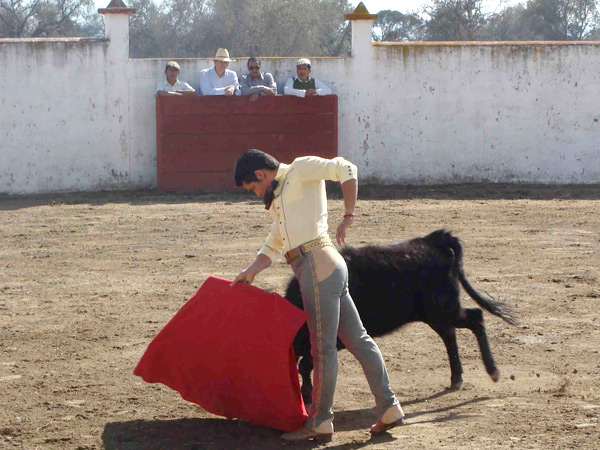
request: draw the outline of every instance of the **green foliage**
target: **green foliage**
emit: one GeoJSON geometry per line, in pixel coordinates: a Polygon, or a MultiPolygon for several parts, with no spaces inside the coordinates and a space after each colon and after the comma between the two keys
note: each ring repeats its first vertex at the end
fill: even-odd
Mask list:
{"type": "MultiPolygon", "coordinates": [[[[137,9],[137,14],[130,17],[130,56],[135,57],[211,57],[219,47],[227,47],[232,55],[281,56],[341,56],[350,54],[351,24],[342,17],[353,9],[348,0],[306,0],[299,2],[292,0],[126,0],[127,6],[137,9]]],[[[373,39],[387,41],[441,40],[569,40],[600,39],[600,13],[597,0],[529,0],[525,3],[507,7],[496,13],[484,12],[482,0],[429,0],[421,12],[379,11],[374,30],[373,39]]],[[[0,0],[0,37],[103,36],[103,18],[95,13],[94,0],[0,0]]]]}
{"type": "Polygon", "coordinates": [[[350,53],[350,36],[348,27],[344,22],[343,15],[352,9],[346,0],[306,0],[301,3],[291,0],[166,0],[160,5],[151,0],[133,0],[130,6],[139,10],[131,20],[130,37],[132,57],[212,57],[218,47],[225,47],[234,55],[286,56],[305,55],[335,56],[350,53]]]}
{"type": "Polygon", "coordinates": [[[499,40],[579,40],[600,38],[600,15],[597,0],[529,0],[525,3],[507,7],[496,13],[484,12],[482,0],[432,0],[423,10],[423,17],[416,14],[403,14],[397,11],[381,11],[377,23],[382,34],[381,39],[400,41],[422,39],[444,41],[499,40]]]}
{"type": "Polygon", "coordinates": [[[430,17],[426,27],[426,36],[428,40],[452,41],[466,41],[482,39],[482,30],[486,23],[486,16],[482,10],[482,0],[433,0],[433,5],[425,10],[430,17]]]}
{"type": "Polygon", "coordinates": [[[534,34],[538,39],[559,40],[583,40],[600,24],[596,0],[532,0],[527,3],[527,7],[524,14],[524,18],[531,27],[534,34]]]}
{"type": "Polygon", "coordinates": [[[0,37],[45,37],[68,36],[85,36],[99,34],[98,21],[85,21],[92,13],[94,4],[93,0],[0,0],[0,37]]]}
{"type": "Polygon", "coordinates": [[[404,14],[398,11],[390,10],[383,10],[378,13],[378,18],[375,22],[375,26],[378,31],[374,35],[375,40],[388,41],[408,41],[423,40],[425,31],[425,21],[417,13],[408,13],[404,14]]]}

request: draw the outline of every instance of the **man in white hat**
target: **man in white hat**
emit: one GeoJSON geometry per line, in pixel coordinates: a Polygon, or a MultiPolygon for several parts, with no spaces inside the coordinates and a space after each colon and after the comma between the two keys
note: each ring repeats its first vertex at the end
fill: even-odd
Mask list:
{"type": "Polygon", "coordinates": [[[290,77],[287,81],[284,87],[284,95],[292,95],[300,97],[320,96],[325,95],[331,95],[332,91],[327,86],[317,79],[310,77],[311,67],[311,63],[309,59],[305,58],[301,58],[296,62],[297,77],[290,77]]]}
{"type": "Polygon", "coordinates": [[[161,80],[157,86],[157,96],[170,96],[174,95],[179,96],[195,96],[196,94],[195,90],[187,83],[179,80],[178,77],[180,71],[180,67],[178,63],[174,61],[169,61],[166,66],[165,70],[166,80],[161,80]]]}
{"type": "Polygon", "coordinates": [[[235,72],[227,69],[230,61],[228,49],[220,48],[216,51],[216,55],[213,59],[214,63],[214,67],[209,69],[202,70],[200,73],[200,88],[203,95],[224,95],[229,96],[236,95],[240,95],[240,91],[238,79],[235,72]]]}

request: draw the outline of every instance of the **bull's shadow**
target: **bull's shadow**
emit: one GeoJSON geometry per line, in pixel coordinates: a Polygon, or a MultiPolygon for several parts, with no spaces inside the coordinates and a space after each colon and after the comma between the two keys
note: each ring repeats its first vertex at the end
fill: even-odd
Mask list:
{"type": "MultiPolygon", "coordinates": [[[[104,449],[109,450],[253,450],[278,449],[291,446],[280,440],[281,431],[249,424],[243,421],[214,418],[186,418],[171,420],[140,420],[108,423],[105,427],[102,436],[104,449]]],[[[407,412],[408,427],[415,424],[461,420],[471,417],[456,410],[466,405],[487,400],[486,396],[436,409],[407,412]],[[436,415],[426,420],[414,420],[423,415],[436,415]]],[[[366,429],[376,420],[376,411],[370,408],[336,412],[335,424],[337,433],[366,429]]],[[[364,442],[355,442],[336,445],[335,440],[326,448],[342,450],[356,450],[373,444],[387,442],[395,440],[392,434],[386,433],[380,436],[366,437],[364,442]]],[[[320,441],[293,443],[294,448],[310,448],[323,445],[320,441]]],[[[426,398],[403,403],[404,405],[417,404],[446,394],[447,390],[426,398]]]]}

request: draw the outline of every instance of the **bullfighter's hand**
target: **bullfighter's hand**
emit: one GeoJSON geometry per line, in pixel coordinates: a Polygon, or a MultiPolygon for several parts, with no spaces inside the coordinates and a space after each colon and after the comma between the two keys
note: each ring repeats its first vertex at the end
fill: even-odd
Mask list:
{"type": "Polygon", "coordinates": [[[243,271],[232,281],[231,286],[233,286],[238,283],[251,284],[254,280],[255,276],[256,275],[252,273],[247,271],[243,271]]]}
{"type": "Polygon", "coordinates": [[[346,232],[347,230],[353,222],[354,218],[349,216],[350,217],[345,217],[338,227],[336,233],[336,239],[337,243],[341,246],[345,246],[346,244],[346,232]]]}

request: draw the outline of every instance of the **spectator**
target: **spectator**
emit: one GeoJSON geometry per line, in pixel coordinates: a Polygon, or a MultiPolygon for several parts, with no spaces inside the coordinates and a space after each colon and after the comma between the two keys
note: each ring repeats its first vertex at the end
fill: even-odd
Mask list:
{"type": "Polygon", "coordinates": [[[237,76],[235,72],[227,69],[228,65],[232,61],[229,57],[229,53],[227,49],[219,48],[214,59],[214,67],[209,69],[202,70],[200,73],[200,87],[202,95],[226,95],[224,96],[240,95],[239,85],[237,76]]]}
{"type": "Polygon", "coordinates": [[[287,81],[284,88],[284,95],[294,95],[299,97],[318,96],[329,95],[333,93],[328,87],[318,80],[309,77],[311,70],[311,64],[309,59],[305,58],[300,58],[296,64],[298,78],[290,77],[287,81]]]}
{"type": "Polygon", "coordinates": [[[166,80],[158,82],[157,87],[157,96],[177,95],[178,96],[195,96],[196,94],[195,90],[188,84],[179,80],[178,77],[180,71],[180,67],[178,63],[174,61],[169,61],[166,66],[165,72],[166,76],[166,80]]]}
{"type": "Polygon", "coordinates": [[[277,86],[271,74],[261,72],[261,61],[255,57],[248,58],[247,66],[249,73],[240,76],[241,96],[249,96],[249,101],[255,101],[260,97],[269,96],[273,96],[277,94],[277,86]]]}

